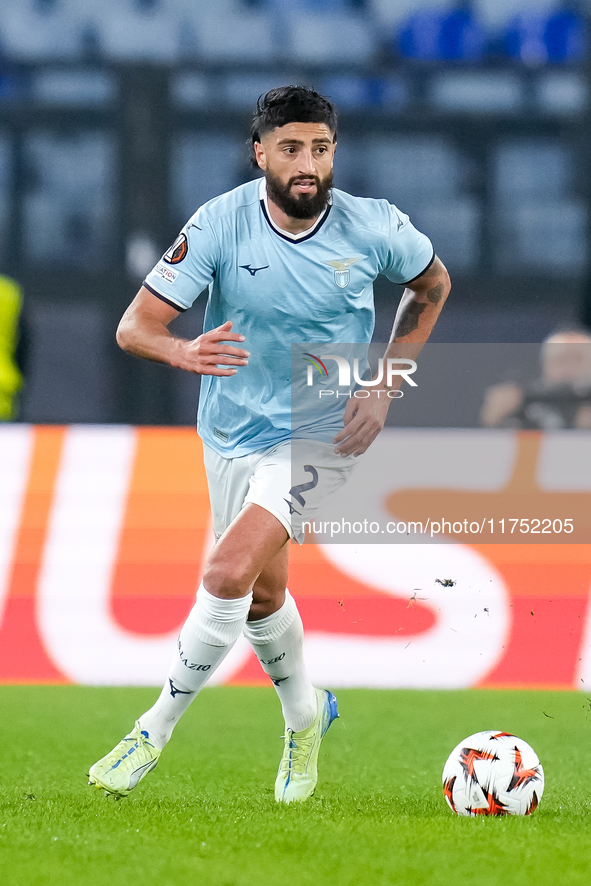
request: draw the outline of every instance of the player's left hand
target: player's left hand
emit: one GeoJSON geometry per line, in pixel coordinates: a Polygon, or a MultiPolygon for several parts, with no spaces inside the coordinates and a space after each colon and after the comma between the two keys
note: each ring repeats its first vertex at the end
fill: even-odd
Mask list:
{"type": "Polygon", "coordinates": [[[344,427],[333,439],[333,443],[338,444],[334,451],[344,457],[352,454],[358,456],[364,453],[384,426],[389,406],[391,401],[384,392],[378,397],[376,392],[372,391],[372,396],[362,399],[351,397],[347,403],[344,416],[344,427]]]}

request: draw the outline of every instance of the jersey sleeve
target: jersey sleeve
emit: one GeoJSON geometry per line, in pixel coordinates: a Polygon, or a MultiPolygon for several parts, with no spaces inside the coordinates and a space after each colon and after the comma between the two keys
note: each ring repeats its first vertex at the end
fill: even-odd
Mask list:
{"type": "Polygon", "coordinates": [[[381,271],[391,281],[401,284],[409,283],[423,274],[434,260],[434,250],[430,239],[414,227],[410,221],[409,217],[392,204],[388,204],[390,219],[390,237],[384,266],[381,271]]]}
{"type": "Polygon", "coordinates": [[[216,274],[219,262],[219,251],[217,239],[209,222],[202,220],[198,211],[182,230],[175,241],[145,279],[144,286],[156,296],[181,312],[190,307],[198,296],[213,280],[216,274]]]}

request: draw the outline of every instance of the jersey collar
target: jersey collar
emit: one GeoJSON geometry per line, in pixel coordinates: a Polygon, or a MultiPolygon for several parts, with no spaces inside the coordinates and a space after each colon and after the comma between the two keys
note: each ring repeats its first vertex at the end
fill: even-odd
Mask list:
{"type": "Polygon", "coordinates": [[[332,195],[329,195],[328,204],[326,208],[317,219],[312,227],[298,234],[293,234],[280,228],[273,222],[268,206],[268,201],[266,184],[266,180],[263,176],[260,180],[259,193],[262,212],[267,222],[276,234],[289,242],[296,243],[302,242],[312,237],[326,221],[332,205],[332,195]]]}

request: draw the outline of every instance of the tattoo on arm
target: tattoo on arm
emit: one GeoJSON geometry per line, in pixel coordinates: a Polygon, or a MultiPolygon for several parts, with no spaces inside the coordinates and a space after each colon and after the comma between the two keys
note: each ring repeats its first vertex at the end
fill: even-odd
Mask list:
{"type": "Polygon", "coordinates": [[[400,318],[395,331],[395,338],[404,337],[414,331],[418,327],[420,315],[428,305],[422,304],[413,300],[408,304],[400,318]]]}
{"type": "Polygon", "coordinates": [[[435,256],[433,262],[423,275],[421,279],[432,278],[430,277],[438,276],[441,272],[441,263],[437,256],[435,256]]]}
{"type": "Polygon", "coordinates": [[[443,296],[444,292],[444,287],[442,283],[431,289],[427,293],[427,297],[429,301],[433,304],[437,305],[441,300],[443,296]]]}

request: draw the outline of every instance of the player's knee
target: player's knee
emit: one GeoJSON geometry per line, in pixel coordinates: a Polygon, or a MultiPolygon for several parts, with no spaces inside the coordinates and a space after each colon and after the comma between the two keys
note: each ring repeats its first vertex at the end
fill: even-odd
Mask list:
{"type": "Polygon", "coordinates": [[[227,562],[214,559],[208,563],[204,571],[203,584],[210,594],[218,597],[230,599],[245,596],[251,589],[252,581],[240,564],[235,562],[227,562]]]}
{"type": "Polygon", "coordinates": [[[257,599],[252,601],[248,617],[249,620],[254,621],[270,616],[279,610],[283,604],[284,600],[284,595],[276,594],[276,595],[267,597],[263,599],[257,599]]]}

